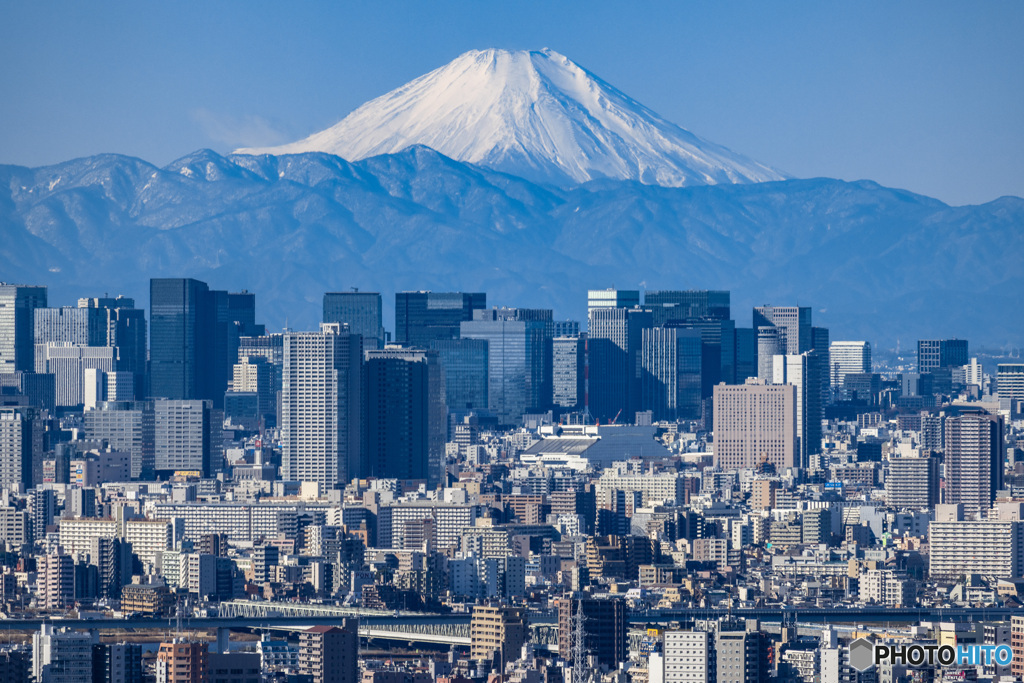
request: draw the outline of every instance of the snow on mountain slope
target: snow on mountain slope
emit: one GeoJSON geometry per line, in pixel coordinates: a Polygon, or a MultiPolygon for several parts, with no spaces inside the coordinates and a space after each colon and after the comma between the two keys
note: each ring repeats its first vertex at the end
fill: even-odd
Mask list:
{"type": "Polygon", "coordinates": [[[457,160],[524,177],[532,181],[567,186],[601,178],[637,180],[648,185],[681,186],[759,182],[784,179],[785,174],[701,138],[664,119],[562,55],[547,49],[529,52],[491,49],[467,52],[446,65],[359,107],[337,125],[295,143],[269,148],[242,148],[236,154],[288,154],[325,151],[352,161],[382,154],[396,153],[412,145],[425,145],[457,160]]]}

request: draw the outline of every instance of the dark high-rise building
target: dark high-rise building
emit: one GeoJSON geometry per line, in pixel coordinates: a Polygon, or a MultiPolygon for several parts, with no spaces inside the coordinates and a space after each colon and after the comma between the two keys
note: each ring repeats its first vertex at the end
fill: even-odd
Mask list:
{"type": "Polygon", "coordinates": [[[436,339],[453,339],[459,337],[461,322],[473,320],[473,311],[486,308],[486,293],[445,293],[420,291],[418,292],[396,292],[395,321],[395,342],[405,346],[421,348],[429,348],[430,341],[436,339]]]}
{"type": "Polygon", "coordinates": [[[596,419],[630,423],[634,421],[636,411],[640,408],[640,362],[643,330],[653,328],[652,315],[649,310],[605,307],[590,309],[588,322],[589,376],[589,411],[596,419]]]}
{"type": "Polygon", "coordinates": [[[363,372],[364,376],[365,436],[363,476],[404,479],[425,479],[432,488],[441,481],[447,427],[441,364],[436,351],[393,348],[376,351],[367,351],[363,372]]]}
{"type": "Polygon", "coordinates": [[[783,350],[778,353],[791,355],[802,353],[814,348],[811,320],[811,307],[795,307],[763,306],[754,308],[753,315],[753,327],[757,328],[765,326],[770,326],[778,328],[780,332],[779,341],[783,350]]]}
{"type": "Polygon", "coordinates": [[[385,333],[382,323],[382,299],[380,293],[352,291],[350,292],[329,292],[324,294],[322,320],[326,323],[346,323],[349,327],[349,332],[362,335],[365,349],[382,349],[385,343],[385,333]]]}
{"type": "Polygon", "coordinates": [[[572,598],[567,597],[555,599],[558,615],[559,653],[565,652],[568,661],[572,661],[574,649],[577,643],[577,614],[582,610],[583,651],[590,657],[595,657],[597,665],[605,665],[613,669],[628,658],[627,641],[627,615],[624,601],[620,599],[572,598]]]}
{"type": "Polygon", "coordinates": [[[821,401],[823,406],[830,403],[830,367],[831,363],[830,350],[830,340],[828,328],[818,327],[812,327],[811,349],[815,352],[811,360],[817,365],[815,370],[821,382],[821,401]]]}
{"type": "Polygon", "coordinates": [[[263,327],[255,324],[255,296],[247,292],[237,293],[209,289],[206,283],[191,279],[152,279],[151,284],[150,395],[157,398],[210,400],[216,409],[220,409],[236,361],[241,337],[263,335],[263,327]]]}
{"type": "Polygon", "coordinates": [[[547,410],[551,404],[552,392],[552,311],[547,309],[524,309],[495,308],[476,311],[473,320],[461,323],[462,338],[486,340],[488,344],[488,408],[505,424],[516,424],[527,412],[547,410]]]}
{"type": "Polygon", "coordinates": [[[735,324],[733,320],[707,317],[666,321],[665,327],[693,330],[699,332],[702,342],[702,374],[701,397],[706,399],[712,395],[713,387],[721,382],[736,384],[735,357],[735,324]]]}
{"type": "Polygon", "coordinates": [[[570,320],[566,320],[562,321],[554,321],[553,326],[553,337],[574,337],[580,335],[580,324],[578,321],[570,320]]]}
{"type": "Polygon", "coordinates": [[[125,683],[144,680],[142,657],[142,645],[138,643],[99,643],[92,646],[93,683],[125,683]]]}
{"type": "Polygon", "coordinates": [[[917,372],[922,373],[931,372],[939,368],[948,367],[959,367],[969,363],[968,340],[950,339],[948,340],[919,340],[917,354],[918,365],[917,372]]]}
{"type": "Polygon", "coordinates": [[[486,410],[488,406],[488,342],[483,339],[460,338],[448,340],[432,340],[429,347],[438,352],[440,362],[444,372],[446,404],[450,413],[461,413],[486,410]]]}
{"type": "Polygon", "coordinates": [[[758,343],[757,330],[750,328],[735,328],[735,384],[742,384],[746,379],[758,376],[758,343]]]}
{"type": "Polygon", "coordinates": [[[205,283],[191,279],[152,279],[151,283],[150,394],[155,397],[180,400],[204,398],[206,383],[214,369],[213,329],[216,320],[208,297],[209,289],[205,283]]]}
{"type": "Polygon", "coordinates": [[[33,372],[34,368],[34,309],[45,308],[47,304],[47,290],[45,286],[29,286],[0,283],[0,374],[12,374],[17,371],[33,372]]]}
{"type": "Polygon", "coordinates": [[[963,504],[965,516],[987,513],[995,499],[996,493],[1003,487],[1005,450],[1004,441],[1004,427],[1002,417],[983,413],[977,413],[945,418],[945,504],[963,504]]]}
{"type": "Polygon", "coordinates": [[[680,320],[692,318],[709,318],[727,321],[730,317],[730,291],[696,290],[665,290],[663,291],[649,291],[645,293],[644,306],[651,308],[655,316],[655,325],[663,325],[669,320],[680,320]],[[665,309],[661,311],[654,310],[658,308],[665,309]],[[666,316],[662,320],[659,316],[666,316]]]}
{"type": "Polygon", "coordinates": [[[581,410],[584,404],[587,334],[568,336],[556,336],[553,341],[553,390],[553,405],[572,411],[581,410]]]}
{"type": "Polygon", "coordinates": [[[702,341],[700,331],[670,327],[646,329],[642,331],[641,378],[642,395],[641,410],[652,410],[654,420],[697,419],[701,412],[702,341]]]}

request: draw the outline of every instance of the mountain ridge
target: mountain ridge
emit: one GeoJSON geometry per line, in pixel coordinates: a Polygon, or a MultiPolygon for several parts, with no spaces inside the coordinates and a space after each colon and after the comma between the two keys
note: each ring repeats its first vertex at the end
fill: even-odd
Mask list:
{"type": "Polygon", "coordinates": [[[816,324],[832,328],[833,338],[862,338],[886,344],[895,339],[959,336],[994,345],[1024,338],[1024,321],[1013,315],[1014,294],[1023,284],[1013,256],[1024,248],[1024,199],[1010,197],[975,206],[952,207],[934,199],[865,181],[798,179],[758,184],[670,188],[606,179],[563,190],[456,161],[424,147],[356,162],[316,153],[278,157],[224,156],[201,150],[160,168],[129,156],[103,155],[35,169],[0,165],[0,219],[5,237],[0,264],[5,279],[50,285],[53,305],[73,305],[76,298],[110,291],[148,300],[148,277],[196,276],[219,288],[256,291],[261,317],[271,324],[315,329],[322,292],[356,287],[382,292],[389,311],[394,291],[413,289],[487,291],[490,304],[551,307],[559,318],[585,319],[585,289],[611,286],[658,289],[719,288],[732,290],[736,324],[749,325],[749,306],[767,303],[814,305],[816,324]]]}

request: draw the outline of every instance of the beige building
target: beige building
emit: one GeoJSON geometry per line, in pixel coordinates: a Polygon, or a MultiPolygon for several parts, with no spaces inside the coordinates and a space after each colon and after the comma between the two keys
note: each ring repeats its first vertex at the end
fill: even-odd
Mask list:
{"type": "Polygon", "coordinates": [[[773,464],[779,471],[795,466],[798,446],[797,431],[796,387],[792,385],[768,385],[752,379],[743,385],[719,385],[714,387],[714,464],[724,470],[755,468],[762,462],[773,464]]]}
{"type": "Polygon", "coordinates": [[[520,657],[522,647],[527,638],[527,622],[523,610],[507,606],[494,606],[478,605],[473,608],[471,623],[471,659],[492,662],[496,654],[505,661],[514,661],[520,657]]]}

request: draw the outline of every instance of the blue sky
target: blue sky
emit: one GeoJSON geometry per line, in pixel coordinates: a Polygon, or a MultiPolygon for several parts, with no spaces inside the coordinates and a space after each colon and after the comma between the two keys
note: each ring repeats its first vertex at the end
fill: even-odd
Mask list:
{"type": "Polygon", "coordinates": [[[1024,2],[700,2],[337,2],[4,2],[0,11],[0,162],[36,166],[103,152],[127,153],[161,165],[204,146],[224,153],[239,145],[273,144],[297,139],[336,123],[358,105],[448,61],[469,48],[557,49],[683,128],[799,177],[867,178],[958,204],[985,202],[1006,194],[1024,194],[1024,2]]]}

